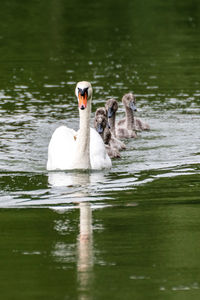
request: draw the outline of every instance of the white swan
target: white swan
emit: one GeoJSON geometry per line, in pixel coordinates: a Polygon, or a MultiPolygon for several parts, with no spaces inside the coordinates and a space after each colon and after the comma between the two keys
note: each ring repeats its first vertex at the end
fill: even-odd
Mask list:
{"type": "Polygon", "coordinates": [[[77,83],[75,91],[78,101],[80,121],[80,128],[77,132],[65,126],[61,126],[57,128],[53,134],[49,144],[48,151],[48,155],[47,170],[61,170],[84,169],[97,169],[110,168],[112,165],[111,161],[106,151],[103,141],[100,136],[95,129],[91,128],[90,127],[91,102],[92,98],[92,87],[90,83],[85,81],[77,83]]]}

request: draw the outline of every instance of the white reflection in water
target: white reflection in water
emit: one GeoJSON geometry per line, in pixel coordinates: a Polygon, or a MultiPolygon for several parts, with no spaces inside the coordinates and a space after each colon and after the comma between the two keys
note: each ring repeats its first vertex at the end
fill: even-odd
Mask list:
{"type": "Polygon", "coordinates": [[[91,205],[88,203],[81,202],[83,203],[80,203],[80,232],[79,237],[77,243],[78,253],[77,262],[77,266],[78,282],[80,294],[79,295],[79,299],[83,300],[84,299],[90,299],[91,294],[89,294],[91,283],[92,285],[93,269],[93,248],[92,225],[92,214],[91,205]]]}
{"type": "Polygon", "coordinates": [[[64,186],[69,187],[83,185],[88,185],[88,184],[90,181],[90,174],[88,173],[82,173],[76,172],[72,173],[60,172],[50,172],[48,175],[48,183],[53,186],[55,187],[64,186]]]}
{"type": "MultiPolygon", "coordinates": [[[[50,172],[48,175],[48,183],[53,187],[51,188],[55,188],[55,193],[57,188],[62,188],[62,196],[70,198],[71,196],[74,200],[81,201],[88,201],[88,197],[93,196],[91,195],[96,195],[98,188],[104,184],[106,180],[105,174],[102,172],[80,172],[76,171],[78,172],[70,172],[72,173],[64,172],[50,172]]],[[[54,193],[54,190],[52,190],[52,193],[54,193]]]]}
{"type": "MultiPolygon", "coordinates": [[[[92,299],[91,290],[93,279],[93,243],[92,220],[92,211],[90,203],[86,202],[82,202],[79,204],[80,210],[80,228],[79,235],[77,239],[77,256],[76,260],[77,264],[77,276],[79,295],[80,300],[86,300],[92,299]]],[[[54,257],[55,261],[62,264],[62,269],[70,268],[65,264],[74,263],[75,259],[74,255],[76,246],[75,244],[68,244],[64,242],[57,242],[54,247],[52,253],[53,258],[54,257]]],[[[63,226],[57,226],[58,223],[56,223],[55,230],[63,236],[63,226]]]]}

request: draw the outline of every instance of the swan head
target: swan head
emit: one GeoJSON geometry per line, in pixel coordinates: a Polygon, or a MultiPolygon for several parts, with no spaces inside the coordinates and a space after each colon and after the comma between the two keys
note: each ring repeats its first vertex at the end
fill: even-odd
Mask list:
{"type": "Polygon", "coordinates": [[[136,104],[136,100],[134,95],[132,94],[134,93],[127,93],[129,94],[125,94],[122,98],[122,101],[124,105],[124,106],[129,108],[133,111],[137,111],[136,104]]]}
{"type": "Polygon", "coordinates": [[[78,82],[75,89],[75,94],[78,100],[79,109],[84,110],[87,106],[88,100],[89,102],[92,98],[92,87],[90,83],[91,82],[84,81],[80,81],[82,82],[78,82]]]}
{"type": "Polygon", "coordinates": [[[100,115],[95,116],[94,121],[94,126],[96,130],[99,134],[103,133],[105,128],[106,128],[107,124],[107,117],[103,116],[105,115],[98,114],[100,115]]]}
{"type": "Polygon", "coordinates": [[[112,114],[115,114],[118,109],[118,105],[117,101],[113,98],[112,98],[108,100],[107,101],[105,105],[106,109],[108,113],[108,118],[110,118],[114,115],[112,114]]]}

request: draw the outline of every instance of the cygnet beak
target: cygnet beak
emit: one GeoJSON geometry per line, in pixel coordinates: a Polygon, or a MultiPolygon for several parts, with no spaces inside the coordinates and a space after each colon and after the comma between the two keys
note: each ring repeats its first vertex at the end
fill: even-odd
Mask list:
{"type": "Polygon", "coordinates": [[[110,128],[110,125],[108,121],[107,123],[107,128],[111,129],[110,128]]]}
{"type": "Polygon", "coordinates": [[[114,109],[110,108],[108,110],[108,118],[111,118],[113,115],[113,110],[114,109]]]}
{"type": "Polygon", "coordinates": [[[98,133],[102,133],[103,131],[103,126],[100,124],[98,124],[97,127],[97,131],[98,133]]]}
{"type": "Polygon", "coordinates": [[[133,111],[137,111],[137,109],[135,104],[132,100],[130,103],[130,107],[133,111]]]}

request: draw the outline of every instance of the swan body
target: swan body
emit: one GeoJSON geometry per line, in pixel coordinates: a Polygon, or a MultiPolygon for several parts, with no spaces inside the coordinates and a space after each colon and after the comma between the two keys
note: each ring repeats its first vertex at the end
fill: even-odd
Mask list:
{"type": "Polygon", "coordinates": [[[48,149],[48,153],[47,170],[61,170],[84,169],[95,169],[97,170],[105,168],[110,168],[112,165],[111,161],[107,153],[103,142],[100,136],[94,129],[89,127],[90,119],[91,107],[92,91],[92,87],[90,83],[85,81],[77,83],[75,91],[76,95],[78,99],[79,107],[80,124],[80,128],[77,132],[72,129],[65,126],[61,126],[56,129],[53,134],[50,141],[48,149]]]}

